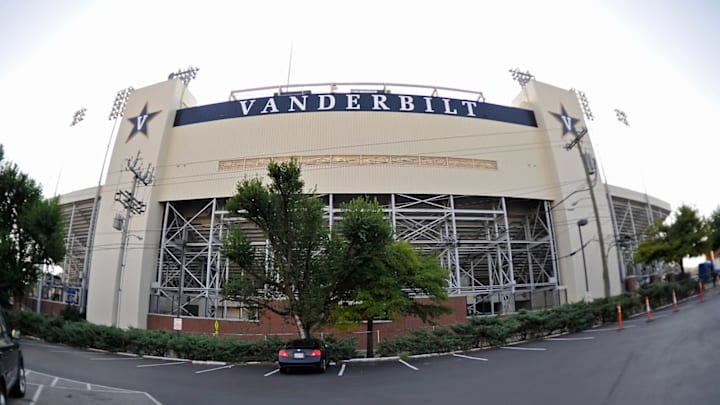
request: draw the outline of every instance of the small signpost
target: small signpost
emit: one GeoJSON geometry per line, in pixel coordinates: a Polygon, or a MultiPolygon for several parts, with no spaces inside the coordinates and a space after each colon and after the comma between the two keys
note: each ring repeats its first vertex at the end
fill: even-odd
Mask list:
{"type": "Polygon", "coordinates": [[[182,331],[182,318],[174,318],[173,321],[173,330],[176,331],[182,331]]]}

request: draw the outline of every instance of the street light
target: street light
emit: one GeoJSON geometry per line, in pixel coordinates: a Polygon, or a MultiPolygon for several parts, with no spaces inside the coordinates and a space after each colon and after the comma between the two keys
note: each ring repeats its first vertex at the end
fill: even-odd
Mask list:
{"type": "Polygon", "coordinates": [[[587,271],[586,260],[584,249],[584,243],[581,228],[588,224],[588,219],[583,218],[579,220],[578,219],[577,223],[580,239],[584,273],[585,283],[585,300],[588,302],[592,300],[592,296],[589,289],[589,284],[587,271]]]}

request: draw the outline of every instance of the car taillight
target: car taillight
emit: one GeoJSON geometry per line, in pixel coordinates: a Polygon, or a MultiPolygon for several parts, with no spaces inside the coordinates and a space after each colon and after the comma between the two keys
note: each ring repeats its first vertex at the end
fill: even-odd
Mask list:
{"type": "Polygon", "coordinates": [[[281,349],[278,354],[279,354],[279,357],[290,357],[290,355],[288,354],[286,350],[282,349],[281,349]]]}
{"type": "Polygon", "coordinates": [[[312,357],[320,357],[321,355],[321,351],[317,349],[316,349],[312,351],[310,355],[312,357]]]}

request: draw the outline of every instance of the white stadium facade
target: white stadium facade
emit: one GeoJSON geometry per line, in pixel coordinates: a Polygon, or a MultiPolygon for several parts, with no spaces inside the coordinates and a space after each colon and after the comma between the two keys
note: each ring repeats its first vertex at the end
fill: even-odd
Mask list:
{"type": "Polygon", "coordinates": [[[298,158],[307,190],[323,198],[328,228],[342,219],[342,204],[361,194],[379,200],[398,238],[408,241],[422,251],[436,253],[448,272],[448,293],[466,315],[511,313],[523,308],[541,308],[605,295],[606,285],[613,296],[650,271],[632,265],[632,255],[646,225],[669,216],[670,204],[646,194],[604,184],[598,173],[581,103],[575,91],[560,89],[531,79],[509,107],[486,102],[481,93],[430,86],[359,83],[334,83],[270,87],[231,92],[229,101],[199,106],[182,79],[170,79],[132,92],[116,106],[121,114],[104,184],[60,196],[67,227],[67,256],[62,264],[63,299],[81,304],[92,323],[148,329],[151,318],[211,319],[258,322],[257,315],[221,298],[222,285],[236,269],[223,255],[222,240],[230,226],[243,226],[259,248],[266,246],[263,236],[223,206],[245,176],[266,176],[267,162],[298,158]]]}

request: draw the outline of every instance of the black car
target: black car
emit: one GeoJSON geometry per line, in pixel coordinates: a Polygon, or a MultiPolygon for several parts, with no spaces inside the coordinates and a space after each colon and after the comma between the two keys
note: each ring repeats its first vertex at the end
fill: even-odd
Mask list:
{"type": "Polygon", "coordinates": [[[284,373],[290,368],[313,368],[321,372],[325,372],[329,364],[330,354],[330,348],[321,340],[313,338],[308,338],[304,339],[297,339],[287,342],[278,353],[278,363],[280,372],[284,373]]]}
{"type": "Polygon", "coordinates": [[[26,390],[26,378],[22,355],[18,342],[19,332],[13,330],[11,334],[7,328],[3,315],[0,311],[0,405],[5,405],[7,402],[7,396],[20,397],[24,397],[26,390]]]}

